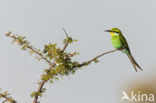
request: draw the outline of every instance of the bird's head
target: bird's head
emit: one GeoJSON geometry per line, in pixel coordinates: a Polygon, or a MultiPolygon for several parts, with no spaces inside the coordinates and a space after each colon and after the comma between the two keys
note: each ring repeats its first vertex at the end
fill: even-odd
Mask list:
{"type": "Polygon", "coordinates": [[[111,36],[113,36],[121,34],[121,33],[120,29],[116,28],[112,28],[112,29],[104,31],[106,32],[110,32],[111,36]]]}

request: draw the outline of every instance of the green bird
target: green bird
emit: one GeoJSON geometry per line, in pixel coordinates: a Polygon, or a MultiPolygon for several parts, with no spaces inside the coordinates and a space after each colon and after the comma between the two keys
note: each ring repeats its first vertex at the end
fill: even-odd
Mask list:
{"type": "Polygon", "coordinates": [[[139,68],[142,72],[142,69],[135,60],[132,55],[130,49],[126,40],[124,36],[123,36],[121,31],[119,31],[121,30],[117,28],[113,28],[109,30],[106,30],[106,32],[110,32],[111,36],[111,40],[113,45],[115,49],[120,50],[128,56],[132,64],[136,71],[137,73],[137,68],[139,68]]]}

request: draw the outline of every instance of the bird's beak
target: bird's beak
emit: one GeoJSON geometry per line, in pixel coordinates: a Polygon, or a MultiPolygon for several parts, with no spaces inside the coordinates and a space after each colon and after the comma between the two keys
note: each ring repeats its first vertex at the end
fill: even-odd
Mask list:
{"type": "Polygon", "coordinates": [[[112,32],[109,30],[105,30],[105,32],[112,32]]]}

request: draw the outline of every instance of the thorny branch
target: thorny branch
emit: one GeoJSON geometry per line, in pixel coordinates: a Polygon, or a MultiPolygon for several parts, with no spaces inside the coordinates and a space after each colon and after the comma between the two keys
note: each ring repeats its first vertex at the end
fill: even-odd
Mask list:
{"type": "MultiPolygon", "coordinates": [[[[49,64],[49,65],[53,65],[54,64],[50,62],[47,58],[43,56],[41,52],[37,51],[37,49],[35,47],[34,49],[32,45],[29,45],[29,41],[27,44],[27,48],[31,50],[35,53],[43,59],[41,60],[43,60],[49,64]]],[[[12,33],[10,32],[9,32],[5,35],[14,39],[14,41],[18,40],[18,38],[17,37],[13,35],[14,36],[10,35],[12,33]]],[[[23,45],[21,44],[20,43],[19,41],[19,44],[20,45],[23,45]]]]}
{"type": "MultiPolygon", "coordinates": [[[[39,51],[35,48],[33,46],[29,45],[29,42],[25,42],[27,43],[25,44],[27,47],[29,49],[39,56],[40,56],[40,58],[47,62],[49,64],[49,68],[46,72],[46,74],[47,74],[56,67],[56,64],[53,60],[53,62],[51,61],[39,51]]],[[[98,61],[97,59],[107,54],[112,53],[118,50],[110,50],[112,51],[108,51],[101,54],[97,56],[96,56],[93,58],[87,61],[80,63],[81,64],[77,63],[77,64],[73,66],[71,70],[76,69],[74,68],[79,68],[85,66],[86,66],[93,62],[98,62],[98,61]]],[[[36,91],[35,92],[33,103],[39,103],[38,100],[38,99],[40,95],[37,93],[43,93],[43,88],[44,84],[50,79],[46,80],[42,79],[41,82],[40,82],[38,87],[36,91]]],[[[73,41],[71,37],[69,37],[65,29],[63,27],[64,34],[65,32],[66,37],[63,48],[61,49],[60,53],[64,53],[65,50],[70,42],[67,41],[69,40],[73,41]]],[[[10,37],[16,40],[18,39],[17,37],[13,35],[14,36],[9,35],[12,33],[10,32],[5,35],[9,37],[10,37]]],[[[72,54],[69,54],[68,57],[70,58],[72,54]]],[[[20,44],[18,40],[19,46],[20,44]]],[[[73,55],[75,55],[74,53],[73,55]]]]}
{"type": "MultiPolygon", "coordinates": [[[[42,89],[44,85],[47,81],[46,80],[42,80],[39,84],[38,88],[36,92],[42,92],[42,89]]],[[[69,43],[67,41],[67,39],[62,50],[60,51],[63,53],[67,47],[69,43]]],[[[33,103],[37,103],[38,99],[39,96],[37,95],[35,95],[33,102],[33,103]]],[[[54,63],[49,62],[54,65],[51,65],[48,72],[46,73],[50,72],[50,69],[54,68],[56,64],[54,63]]],[[[66,38],[68,38],[69,37],[65,29],[63,28],[64,33],[66,34],[66,38]]],[[[38,53],[37,52],[37,54],[38,54],[38,53]]]]}

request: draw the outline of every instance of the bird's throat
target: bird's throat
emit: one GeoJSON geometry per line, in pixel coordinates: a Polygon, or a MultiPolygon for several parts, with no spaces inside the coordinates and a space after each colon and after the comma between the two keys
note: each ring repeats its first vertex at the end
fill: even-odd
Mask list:
{"type": "Polygon", "coordinates": [[[116,33],[110,32],[111,36],[114,36],[115,34],[116,33]]]}

